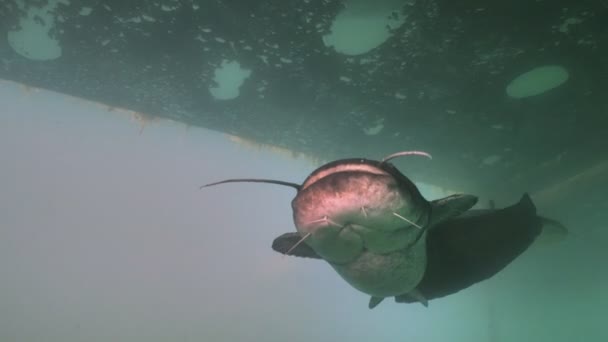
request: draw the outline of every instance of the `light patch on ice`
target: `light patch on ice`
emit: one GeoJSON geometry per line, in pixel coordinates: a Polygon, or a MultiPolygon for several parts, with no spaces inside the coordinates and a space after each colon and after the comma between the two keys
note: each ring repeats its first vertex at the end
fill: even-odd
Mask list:
{"type": "Polygon", "coordinates": [[[146,21],[150,22],[154,22],[156,21],[153,17],[145,15],[142,15],[142,18],[146,21]]]}
{"type": "Polygon", "coordinates": [[[214,98],[220,100],[230,100],[238,97],[240,93],[240,88],[246,79],[250,77],[251,73],[251,70],[241,68],[240,64],[236,61],[223,60],[220,67],[215,70],[214,80],[217,85],[216,87],[209,87],[209,91],[214,98]]]}
{"type": "Polygon", "coordinates": [[[91,14],[93,10],[91,7],[84,7],[80,10],[79,14],[83,16],[87,16],[91,14]]]}
{"type": "Polygon", "coordinates": [[[506,88],[507,96],[514,98],[523,98],[538,95],[557,87],[566,82],[569,77],[569,73],[564,67],[556,65],[549,65],[536,68],[520,75],[510,82],[506,88]]]}
{"type": "Polygon", "coordinates": [[[346,83],[349,83],[353,80],[350,78],[345,76],[341,76],[340,75],[339,80],[346,83]]]}
{"type": "Polygon", "coordinates": [[[395,94],[395,98],[401,100],[403,100],[407,98],[407,96],[401,93],[397,92],[395,94]]]}
{"type": "Polygon", "coordinates": [[[405,18],[401,13],[403,2],[399,0],[384,0],[371,2],[366,0],[346,0],[345,7],[336,17],[331,26],[331,33],[323,36],[324,44],[328,47],[333,47],[337,52],[349,55],[358,55],[363,54],[379,46],[387,40],[391,35],[390,30],[398,28],[405,22],[405,18]]]}
{"type": "Polygon", "coordinates": [[[376,125],[372,127],[364,128],[363,130],[365,135],[366,135],[370,136],[379,134],[383,129],[384,127],[384,120],[383,118],[376,120],[376,125]]]}
{"type": "Polygon", "coordinates": [[[579,24],[583,22],[584,21],[580,19],[575,17],[571,17],[573,18],[568,18],[564,20],[564,21],[559,27],[559,31],[563,33],[569,33],[569,26],[579,24]]]}
{"type": "Polygon", "coordinates": [[[502,159],[502,157],[498,155],[492,155],[483,159],[482,164],[489,166],[494,164],[498,162],[502,159]]]}
{"type": "Polygon", "coordinates": [[[126,19],[118,18],[118,21],[122,23],[141,23],[142,21],[141,17],[137,16],[138,17],[134,17],[126,19]]]}
{"type": "Polygon", "coordinates": [[[378,60],[376,58],[370,57],[364,57],[360,59],[359,63],[362,65],[373,63],[374,63],[378,60]]]}
{"type": "Polygon", "coordinates": [[[161,7],[162,10],[166,12],[174,11],[178,9],[180,7],[177,5],[169,5],[163,4],[161,7]]]}
{"type": "Polygon", "coordinates": [[[62,53],[62,49],[58,41],[55,37],[51,37],[50,32],[54,27],[56,18],[53,12],[60,3],[69,5],[69,1],[55,0],[49,0],[46,5],[37,7],[33,5],[24,6],[24,0],[20,0],[15,2],[20,9],[27,13],[19,19],[19,25],[17,29],[8,31],[7,36],[8,43],[15,52],[24,57],[33,60],[43,61],[56,59],[60,57],[62,53]]]}

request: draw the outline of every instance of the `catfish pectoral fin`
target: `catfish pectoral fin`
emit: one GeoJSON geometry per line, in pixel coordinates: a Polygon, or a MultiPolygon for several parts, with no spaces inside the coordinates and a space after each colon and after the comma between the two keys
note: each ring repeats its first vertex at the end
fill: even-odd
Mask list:
{"type": "Polygon", "coordinates": [[[299,234],[294,232],[289,232],[291,233],[286,233],[274,239],[272,245],[272,249],[282,254],[286,254],[292,256],[311,258],[318,259],[322,259],[311,247],[304,243],[301,243],[294,248],[293,247],[303,238],[299,234]],[[286,253],[293,248],[289,253],[289,254],[286,253]]]}
{"type": "Polygon", "coordinates": [[[408,293],[397,296],[395,296],[395,302],[400,303],[407,303],[416,302],[414,301],[420,302],[423,306],[428,307],[428,301],[424,295],[418,289],[414,289],[409,292],[408,293]]]}
{"type": "Polygon", "coordinates": [[[380,297],[372,296],[370,299],[368,306],[370,310],[374,308],[384,300],[384,297],[380,297]]]}

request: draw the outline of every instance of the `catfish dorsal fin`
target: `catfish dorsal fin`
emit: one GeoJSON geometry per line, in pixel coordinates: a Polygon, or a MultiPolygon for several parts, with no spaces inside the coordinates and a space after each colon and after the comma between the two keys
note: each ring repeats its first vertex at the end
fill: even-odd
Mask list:
{"type": "Polygon", "coordinates": [[[228,183],[244,182],[257,183],[265,183],[281,185],[292,187],[299,191],[301,187],[299,184],[288,182],[278,180],[266,179],[260,179],[244,178],[242,179],[229,179],[208,184],[202,185],[199,189],[216,185],[228,183]]]}

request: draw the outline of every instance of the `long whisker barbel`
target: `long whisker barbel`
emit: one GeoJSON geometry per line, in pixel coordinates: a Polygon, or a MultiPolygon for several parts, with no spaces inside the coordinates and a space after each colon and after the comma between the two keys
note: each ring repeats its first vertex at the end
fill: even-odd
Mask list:
{"type": "Polygon", "coordinates": [[[426,157],[430,159],[432,159],[432,155],[426,152],[422,151],[400,151],[402,152],[397,152],[385,157],[381,160],[381,163],[384,163],[392,159],[398,158],[398,157],[414,155],[426,157]]]}

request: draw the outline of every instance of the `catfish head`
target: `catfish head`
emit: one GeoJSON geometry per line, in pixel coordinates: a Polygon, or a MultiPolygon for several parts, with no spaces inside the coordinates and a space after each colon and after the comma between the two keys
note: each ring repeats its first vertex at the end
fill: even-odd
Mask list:
{"type": "Polygon", "coordinates": [[[386,161],[377,161],[365,159],[346,159],[332,162],[317,169],[304,181],[292,203],[294,223],[301,236],[309,236],[306,241],[314,250],[326,260],[336,264],[348,263],[358,257],[364,249],[377,253],[385,254],[404,248],[417,242],[423,235],[430,218],[430,204],[422,196],[415,185],[392,165],[386,161]]]}
{"type": "Polygon", "coordinates": [[[364,159],[346,159],[330,162],[313,171],[301,185],[277,180],[259,179],[231,179],[205,185],[206,186],[232,182],[257,182],[270,183],[294,187],[298,191],[292,202],[294,224],[303,241],[312,248],[323,258],[334,265],[347,264],[358,258],[364,250],[376,254],[386,254],[396,251],[406,249],[421,240],[429,227],[442,220],[465,211],[475,204],[477,198],[469,195],[429,202],[423,197],[413,182],[396,169],[388,160],[407,155],[417,155],[432,158],[428,153],[417,151],[406,151],[392,154],[379,161],[364,159]]]}

